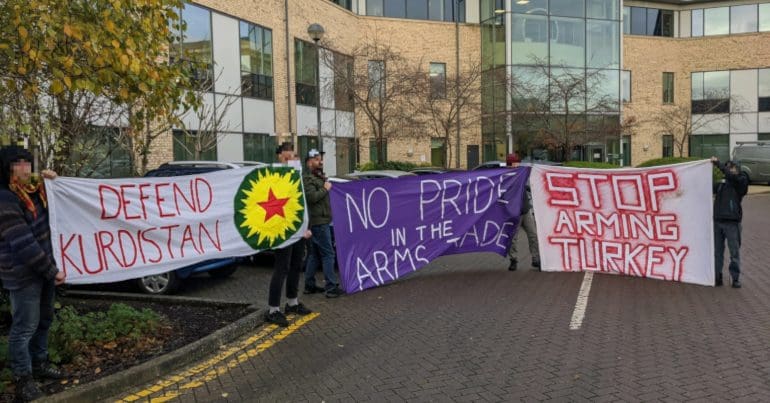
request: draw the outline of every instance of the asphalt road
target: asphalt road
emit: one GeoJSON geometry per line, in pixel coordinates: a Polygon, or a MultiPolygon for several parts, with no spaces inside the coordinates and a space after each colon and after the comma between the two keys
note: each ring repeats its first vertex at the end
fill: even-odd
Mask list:
{"type": "MultiPolygon", "coordinates": [[[[320,295],[302,296],[301,300],[320,315],[293,319],[296,324],[285,330],[264,327],[235,345],[237,352],[201,370],[170,374],[162,389],[144,393],[143,399],[182,401],[503,401],[709,400],[770,401],[770,274],[767,269],[770,258],[770,195],[751,195],[744,200],[743,261],[743,289],[716,288],[599,274],[594,276],[579,329],[571,330],[570,325],[584,274],[538,273],[521,264],[517,272],[507,272],[507,261],[495,255],[479,254],[442,258],[421,271],[391,285],[336,299],[327,299],[320,295]]],[[[269,271],[267,259],[258,266],[244,266],[229,280],[213,280],[205,276],[189,280],[181,295],[265,304],[269,271]]],[[[135,399],[152,384],[115,398],[135,399]]],[[[520,237],[520,251],[526,251],[525,238],[520,237]]]]}

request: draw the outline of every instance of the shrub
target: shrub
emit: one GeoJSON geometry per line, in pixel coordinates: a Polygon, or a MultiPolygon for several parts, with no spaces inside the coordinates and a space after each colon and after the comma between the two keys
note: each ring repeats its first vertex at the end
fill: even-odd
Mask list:
{"type": "MultiPolygon", "coordinates": [[[[702,160],[704,158],[692,157],[668,157],[664,158],[660,158],[649,160],[637,165],[637,167],[652,167],[657,166],[674,164],[686,162],[702,160]]],[[[724,179],[724,175],[720,170],[713,166],[712,173],[712,178],[714,182],[718,182],[724,179]]]]}
{"type": "Polygon", "coordinates": [[[575,161],[568,161],[564,163],[564,167],[584,168],[603,169],[607,169],[620,168],[619,166],[611,163],[601,162],[576,161],[575,161]]]}
{"type": "Polygon", "coordinates": [[[411,162],[401,161],[387,161],[383,163],[376,163],[371,161],[361,165],[357,168],[361,171],[382,170],[392,170],[409,171],[414,168],[426,166],[430,166],[430,164],[422,163],[424,164],[416,164],[411,162]]]}
{"type": "Polygon", "coordinates": [[[58,364],[71,362],[74,358],[93,346],[101,346],[118,341],[136,342],[145,337],[152,337],[156,331],[160,329],[162,317],[153,311],[148,309],[137,310],[125,304],[117,303],[111,305],[107,312],[99,311],[80,314],[71,306],[66,306],[59,311],[56,319],[52,325],[49,338],[49,352],[51,361],[58,364]]]}

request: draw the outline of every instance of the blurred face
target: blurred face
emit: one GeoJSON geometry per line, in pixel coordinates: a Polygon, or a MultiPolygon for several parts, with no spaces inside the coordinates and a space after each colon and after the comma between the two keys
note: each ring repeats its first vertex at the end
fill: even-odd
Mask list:
{"type": "Polygon", "coordinates": [[[27,183],[30,181],[32,172],[31,166],[31,162],[23,160],[11,163],[11,178],[22,183],[27,183]]]}
{"type": "Polygon", "coordinates": [[[731,174],[736,175],[738,174],[738,171],[737,166],[733,165],[731,165],[728,169],[728,170],[731,174]]]}
{"type": "Polygon", "coordinates": [[[284,150],[280,153],[278,158],[281,163],[286,162],[290,160],[297,159],[293,150],[284,150]]]}

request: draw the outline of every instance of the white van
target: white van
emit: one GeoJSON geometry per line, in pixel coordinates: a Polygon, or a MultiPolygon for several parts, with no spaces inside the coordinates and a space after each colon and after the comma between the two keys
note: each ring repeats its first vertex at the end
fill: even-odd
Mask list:
{"type": "Polygon", "coordinates": [[[733,160],[740,164],[742,171],[747,173],[752,183],[758,182],[770,184],[770,141],[746,141],[735,143],[737,144],[733,151],[733,160]]]}

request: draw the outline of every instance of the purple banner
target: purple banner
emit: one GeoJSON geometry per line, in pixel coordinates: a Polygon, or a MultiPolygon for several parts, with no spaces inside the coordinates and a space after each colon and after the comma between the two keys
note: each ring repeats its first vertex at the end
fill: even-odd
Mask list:
{"type": "Polygon", "coordinates": [[[518,223],[523,195],[530,171],[529,167],[520,167],[468,172],[404,177],[397,179],[362,180],[345,183],[335,183],[331,191],[331,200],[334,232],[342,285],[347,293],[353,293],[394,281],[424,266],[438,256],[472,252],[493,252],[505,256],[518,223]]]}

